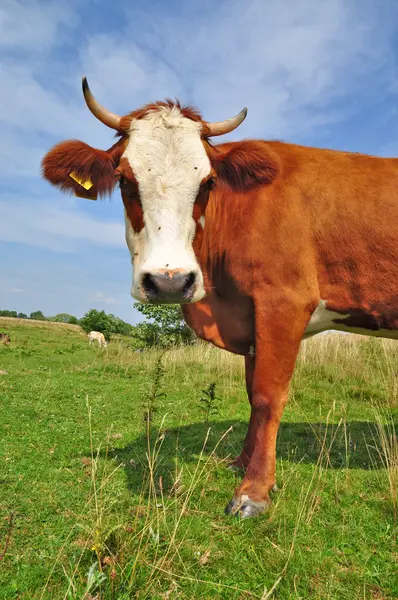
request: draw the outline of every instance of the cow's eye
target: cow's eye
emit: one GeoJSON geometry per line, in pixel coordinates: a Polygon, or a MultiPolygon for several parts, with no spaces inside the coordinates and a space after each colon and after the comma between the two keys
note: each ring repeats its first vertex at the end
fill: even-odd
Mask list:
{"type": "Polygon", "coordinates": [[[211,177],[211,179],[210,177],[206,183],[207,189],[212,190],[216,182],[214,177],[211,177]]]}

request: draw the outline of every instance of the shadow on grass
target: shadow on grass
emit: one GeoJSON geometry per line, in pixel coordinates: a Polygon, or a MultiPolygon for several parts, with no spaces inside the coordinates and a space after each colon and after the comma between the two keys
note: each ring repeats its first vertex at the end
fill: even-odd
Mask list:
{"type": "MultiPolygon", "coordinates": [[[[368,422],[351,422],[339,427],[335,424],[315,423],[293,423],[285,422],[280,425],[277,448],[277,458],[296,463],[316,464],[322,451],[322,464],[325,468],[338,469],[342,468],[359,469],[377,469],[382,467],[375,441],[378,437],[376,426],[368,422]]],[[[176,460],[180,465],[190,463],[193,467],[201,453],[209,426],[211,430],[204,451],[204,457],[208,457],[227,430],[232,427],[232,431],[226,435],[214,452],[218,459],[234,458],[240,452],[248,424],[240,421],[229,420],[212,423],[207,427],[202,423],[195,423],[177,428],[166,429],[159,433],[162,437],[156,463],[156,472],[162,474],[165,490],[172,485],[172,475],[176,470],[176,460]]],[[[147,458],[148,444],[145,433],[121,448],[110,448],[107,454],[108,458],[114,459],[118,464],[123,463],[126,474],[128,488],[136,493],[141,487],[144,477],[148,470],[148,462],[147,458]]],[[[154,424],[152,430],[150,447],[152,452],[159,432],[154,424]]]]}

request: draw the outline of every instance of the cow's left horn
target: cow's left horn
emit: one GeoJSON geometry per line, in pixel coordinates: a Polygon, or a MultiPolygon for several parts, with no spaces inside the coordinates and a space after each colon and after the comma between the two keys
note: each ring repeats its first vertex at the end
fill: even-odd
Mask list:
{"type": "Polygon", "coordinates": [[[208,122],[205,123],[209,131],[209,136],[217,136],[229,133],[238,127],[243,121],[246,117],[247,113],[247,109],[245,106],[235,117],[228,119],[224,121],[210,123],[208,122]]]}
{"type": "Polygon", "coordinates": [[[112,129],[119,130],[121,117],[113,113],[98,103],[92,94],[89,87],[86,77],[83,77],[82,82],[82,87],[83,93],[87,106],[94,116],[103,123],[112,129]]]}

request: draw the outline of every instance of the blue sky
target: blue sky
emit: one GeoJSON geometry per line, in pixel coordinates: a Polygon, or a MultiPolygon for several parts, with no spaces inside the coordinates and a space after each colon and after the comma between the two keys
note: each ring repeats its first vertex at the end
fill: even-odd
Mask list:
{"type": "Polygon", "coordinates": [[[29,313],[40,308],[47,316],[66,311],[80,317],[91,307],[109,311],[134,324],[139,318],[130,295],[131,273],[130,258],[125,244],[122,203],[117,191],[110,200],[92,202],[63,195],[40,178],[40,159],[53,144],[68,138],[78,138],[96,147],[109,148],[114,141],[112,131],[95,120],[85,107],[81,92],[81,77],[85,74],[96,97],[112,111],[124,114],[149,102],[169,96],[197,105],[206,120],[220,120],[236,114],[243,106],[248,106],[248,116],[240,128],[225,139],[256,137],[398,157],[398,3],[394,0],[249,0],[141,0],[111,2],[103,0],[2,0],[0,7],[0,307],[29,313]]]}

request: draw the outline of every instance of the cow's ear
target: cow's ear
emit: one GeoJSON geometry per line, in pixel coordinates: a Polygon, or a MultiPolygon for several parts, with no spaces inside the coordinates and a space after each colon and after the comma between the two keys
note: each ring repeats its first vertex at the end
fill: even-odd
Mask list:
{"type": "Polygon", "coordinates": [[[71,140],[60,143],[53,147],[44,157],[42,161],[42,176],[53,185],[59,187],[64,193],[71,193],[84,198],[96,199],[97,195],[102,196],[111,194],[117,182],[115,171],[125,147],[125,140],[122,138],[106,151],[94,148],[83,142],[76,140],[71,140]]]}
{"type": "Polygon", "coordinates": [[[259,185],[270,185],[277,177],[281,169],[280,161],[278,155],[270,149],[266,142],[248,140],[236,143],[228,144],[226,149],[220,148],[219,152],[217,147],[211,149],[210,158],[219,179],[226,183],[233,189],[237,191],[244,191],[259,185]]]}

